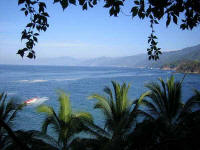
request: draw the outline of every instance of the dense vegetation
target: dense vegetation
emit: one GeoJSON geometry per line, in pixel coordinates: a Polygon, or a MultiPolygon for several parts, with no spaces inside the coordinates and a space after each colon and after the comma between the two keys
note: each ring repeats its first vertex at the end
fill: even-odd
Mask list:
{"type": "Polygon", "coordinates": [[[148,91],[141,95],[138,99],[131,101],[128,97],[129,85],[112,82],[113,88],[107,87],[103,88],[106,95],[93,94],[89,98],[97,101],[93,109],[98,109],[103,113],[105,123],[103,127],[96,125],[93,121],[92,114],[85,112],[76,113],[71,108],[69,96],[62,92],[59,92],[59,97],[58,99],[60,106],[57,114],[52,107],[45,105],[38,106],[37,111],[46,115],[40,131],[34,131],[12,130],[12,124],[16,115],[25,105],[16,105],[13,100],[7,100],[6,94],[2,93],[0,96],[0,144],[2,150],[24,150],[22,149],[31,150],[66,150],[70,149],[75,150],[89,150],[93,149],[98,150],[108,150],[112,149],[127,150],[169,150],[173,149],[192,150],[198,150],[200,146],[199,140],[200,136],[200,130],[199,126],[200,120],[200,92],[196,90],[193,96],[183,103],[181,89],[182,85],[182,81],[175,81],[173,76],[165,82],[161,79],[157,82],[147,84],[148,91]],[[53,129],[55,135],[48,135],[47,129],[49,128],[53,129]],[[80,133],[86,133],[91,136],[80,136],[80,133]]]}
{"type": "Polygon", "coordinates": [[[176,71],[180,72],[193,73],[200,73],[200,62],[198,61],[191,61],[183,63],[182,62],[179,66],[178,64],[176,71]]]}
{"type": "Polygon", "coordinates": [[[178,72],[189,73],[200,73],[200,61],[191,61],[187,60],[189,61],[184,61],[171,63],[163,66],[162,68],[165,69],[169,69],[174,70],[178,72]]]}
{"type": "Polygon", "coordinates": [[[147,66],[156,67],[160,68],[164,66],[165,65],[174,64],[176,66],[182,63],[183,62],[192,61],[196,60],[194,61],[200,61],[200,45],[195,45],[197,46],[188,47],[181,50],[165,52],[160,58],[161,58],[157,63],[155,62],[147,64],[147,66]]]}

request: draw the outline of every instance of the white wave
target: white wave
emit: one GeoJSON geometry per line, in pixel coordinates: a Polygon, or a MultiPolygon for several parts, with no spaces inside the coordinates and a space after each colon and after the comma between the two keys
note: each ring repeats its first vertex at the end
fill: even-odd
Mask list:
{"type": "Polygon", "coordinates": [[[56,81],[66,81],[75,80],[79,80],[81,78],[67,78],[65,79],[53,79],[56,81]]]}
{"type": "Polygon", "coordinates": [[[61,79],[57,78],[59,79],[44,80],[40,79],[30,80],[19,80],[16,82],[25,83],[38,83],[52,81],[68,81],[79,80],[82,78],[67,78],[61,79]]]}
{"type": "Polygon", "coordinates": [[[47,82],[49,80],[45,80],[38,79],[34,80],[20,80],[16,82],[25,83],[34,83],[47,82]]]}
{"type": "Polygon", "coordinates": [[[47,82],[49,80],[32,80],[28,83],[36,83],[43,82],[47,82]]]}
{"type": "Polygon", "coordinates": [[[18,80],[20,81],[16,81],[19,82],[29,82],[29,80],[18,80]]]}

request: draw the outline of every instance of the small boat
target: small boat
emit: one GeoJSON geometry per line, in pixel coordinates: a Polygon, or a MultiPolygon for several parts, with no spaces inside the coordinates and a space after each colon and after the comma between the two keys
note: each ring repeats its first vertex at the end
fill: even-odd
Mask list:
{"type": "Polygon", "coordinates": [[[37,101],[39,99],[36,97],[34,98],[29,99],[24,102],[26,104],[31,104],[37,101]]]}

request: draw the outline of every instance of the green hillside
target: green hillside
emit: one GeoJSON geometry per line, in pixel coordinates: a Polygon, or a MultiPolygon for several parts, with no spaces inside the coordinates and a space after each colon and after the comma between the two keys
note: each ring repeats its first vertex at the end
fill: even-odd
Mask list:
{"type": "Polygon", "coordinates": [[[158,68],[165,66],[163,65],[168,65],[172,64],[176,65],[182,63],[182,62],[191,61],[189,60],[193,61],[195,60],[200,61],[200,45],[195,46],[186,48],[185,48],[181,50],[176,51],[168,52],[163,53],[163,54],[157,62],[152,62],[147,65],[147,66],[152,67],[160,67],[158,68]]]}

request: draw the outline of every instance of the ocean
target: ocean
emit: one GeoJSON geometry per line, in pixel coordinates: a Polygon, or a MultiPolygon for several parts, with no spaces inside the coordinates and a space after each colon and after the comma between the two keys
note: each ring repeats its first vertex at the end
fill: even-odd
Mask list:
{"type": "MultiPolygon", "coordinates": [[[[8,98],[14,97],[18,103],[24,102],[26,100],[30,98],[37,97],[48,97],[48,100],[42,103],[52,106],[56,111],[59,109],[58,96],[56,91],[61,89],[70,95],[71,104],[74,111],[85,111],[90,112],[93,116],[95,121],[98,125],[103,126],[104,122],[103,116],[100,111],[92,109],[96,100],[89,100],[87,97],[94,93],[103,94],[103,89],[106,85],[111,87],[111,80],[116,81],[121,83],[125,82],[130,84],[131,88],[129,90],[129,99],[133,100],[137,98],[144,92],[147,90],[144,86],[146,84],[155,81],[160,77],[165,80],[174,74],[176,80],[181,80],[185,74],[177,73],[172,72],[174,71],[165,71],[158,69],[131,68],[109,67],[79,67],[57,66],[29,66],[7,65],[0,65],[0,92],[5,92],[8,94],[8,98]]],[[[22,110],[18,115],[15,122],[14,127],[15,129],[32,130],[41,130],[41,124],[45,116],[36,112],[36,105],[29,105],[22,110]]],[[[193,90],[196,89],[200,90],[200,75],[196,74],[187,74],[183,82],[182,97],[183,101],[187,100],[187,99],[193,95],[193,90]]]]}

